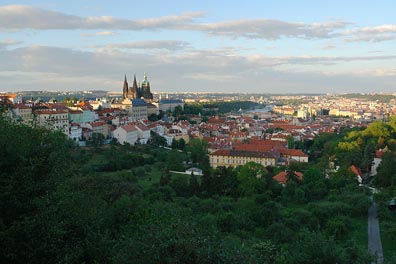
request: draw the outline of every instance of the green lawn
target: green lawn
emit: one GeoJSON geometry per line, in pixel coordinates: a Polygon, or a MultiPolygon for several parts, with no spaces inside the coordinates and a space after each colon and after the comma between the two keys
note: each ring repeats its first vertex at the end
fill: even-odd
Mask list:
{"type": "MultiPolygon", "coordinates": [[[[150,166],[151,170],[149,171],[145,171],[144,175],[137,175],[138,182],[144,189],[148,189],[152,184],[159,184],[161,176],[163,172],[158,168],[155,166],[150,166]]],[[[145,167],[140,167],[143,168],[145,167]]]]}

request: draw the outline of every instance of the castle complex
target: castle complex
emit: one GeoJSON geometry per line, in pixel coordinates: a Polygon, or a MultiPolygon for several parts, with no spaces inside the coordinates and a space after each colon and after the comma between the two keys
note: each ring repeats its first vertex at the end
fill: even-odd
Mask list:
{"type": "Polygon", "coordinates": [[[123,88],[123,99],[143,99],[146,101],[150,101],[150,103],[153,99],[153,95],[150,90],[150,85],[148,80],[147,79],[147,75],[148,74],[144,73],[144,79],[141,84],[141,85],[137,83],[136,78],[136,76],[134,76],[133,84],[132,87],[129,87],[126,75],[125,76],[123,88]]]}

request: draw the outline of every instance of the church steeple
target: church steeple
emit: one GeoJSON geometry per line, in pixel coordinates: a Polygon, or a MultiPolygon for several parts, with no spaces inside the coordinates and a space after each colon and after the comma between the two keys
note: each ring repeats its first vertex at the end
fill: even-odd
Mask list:
{"type": "Polygon", "coordinates": [[[136,75],[134,75],[134,77],[132,89],[132,97],[136,99],[137,98],[139,98],[139,91],[136,79],[136,75]]]}
{"type": "Polygon", "coordinates": [[[123,99],[126,99],[127,98],[128,90],[128,84],[126,74],[125,75],[123,87],[123,99]]]}
{"type": "Polygon", "coordinates": [[[147,74],[148,73],[144,72],[144,80],[142,82],[141,86],[142,96],[147,100],[153,100],[153,96],[150,90],[150,84],[147,78],[147,74]]]}

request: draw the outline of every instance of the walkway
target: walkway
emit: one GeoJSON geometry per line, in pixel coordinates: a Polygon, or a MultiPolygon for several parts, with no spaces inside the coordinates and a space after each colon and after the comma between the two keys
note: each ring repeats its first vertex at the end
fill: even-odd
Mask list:
{"type": "Polygon", "coordinates": [[[368,211],[368,249],[370,253],[377,256],[377,261],[372,263],[374,264],[378,264],[383,263],[383,254],[382,245],[381,241],[379,224],[377,216],[377,211],[375,202],[373,202],[368,211]]]}

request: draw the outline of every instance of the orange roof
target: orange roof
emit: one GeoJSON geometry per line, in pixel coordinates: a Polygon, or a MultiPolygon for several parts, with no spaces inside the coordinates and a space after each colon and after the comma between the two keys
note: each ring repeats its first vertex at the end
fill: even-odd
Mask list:
{"type": "Polygon", "coordinates": [[[273,146],[269,145],[263,145],[245,144],[240,144],[242,145],[238,145],[234,146],[235,151],[236,150],[245,151],[254,151],[258,152],[269,151],[273,150],[273,146]]]}
{"type": "Polygon", "coordinates": [[[218,156],[226,156],[245,157],[259,157],[276,158],[276,157],[275,153],[269,152],[264,152],[250,151],[230,150],[221,149],[213,152],[209,155],[218,156]]]}
{"type": "Polygon", "coordinates": [[[143,125],[139,125],[141,124],[135,126],[135,127],[143,131],[146,131],[151,130],[149,128],[143,125]]]}
{"type": "Polygon", "coordinates": [[[14,98],[18,95],[16,94],[9,93],[7,94],[2,94],[0,95],[8,98],[14,98]]]}
{"type": "Polygon", "coordinates": [[[281,149],[281,155],[296,156],[303,157],[307,157],[309,156],[300,150],[298,149],[291,149],[283,148],[285,149],[281,149]]]}
{"type": "Polygon", "coordinates": [[[353,173],[358,176],[361,176],[362,174],[361,170],[355,166],[353,164],[350,168],[353,173]]]}
{"type": "Polygon", "coordinates": [[[212,117],[208,119],[207,123],[220,124],[218,123],[222,124],[225,123],[226,120],[221,118],[218,118],[212,117]]]}
{"type": "MultiPolygon", "coordinates": [[[[284,171],[277,174],[277,175],[272,178],[282,184],[285,184],[287,181],[288,180],[287,173],[288,172],[284,171]]],[[[303,174],[300,172],[294,172],[297,177],[301,182],[303,178],[303,174]]]]}
{"type": "Polygon", "coordinates": [[[105,122],[101,121],[97,122],[94,122],[90,123],[92,127],[97,127],[105,125],[105,122]]]}
{"type": "Polygon", "coordinates": [[[284,149],[285,148],[285,144],[281,142],[277,141],[267,140],[263,140],[251,139],[249,143],[245,144],[233,144],[235,150],[254,151],[268,151],[284,149]]]}

